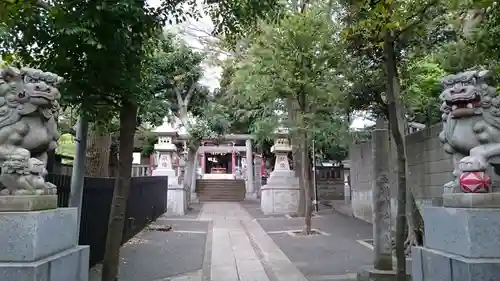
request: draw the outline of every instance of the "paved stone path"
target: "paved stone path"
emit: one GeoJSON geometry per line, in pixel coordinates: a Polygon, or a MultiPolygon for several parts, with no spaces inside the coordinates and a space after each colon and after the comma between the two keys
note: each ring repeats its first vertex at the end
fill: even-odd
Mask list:
{"type": "MultiPolygon", "coordinates": [[[[292,219],[283,216],[271,217],[262,215],[258,204],[248,203],[213,202],[197,205],[199,212],[180,217],[172,217],[162,216],[122,247],[120,259],[120,281],[312,281],[355,281],[355,272],[363,265],[370,264],[373,252],[356,241],[371,238],[371,226],[352,218],[328,210],[313,219],[313,227],[325,232],[327,235],[299,237],[286,233],[303,227],[303,219],[298,218],[292,219]],[[168,232],[159,231],[165,226],[171,226],[172,230],[168,232]]],[[[90,281],[100,281],[99,266],[90,271],[90,281]]]]}
{"type": "Polygon", "coordinates": [[[211,220],[213,226],[210,269],[210,281],[308,281],[273,241],[265,232],[259,224],[248,213],[239,203],[224,203],[214,202],[212,203],[205,203],[201,213],[199,219],[204,220],[211,220]]]}

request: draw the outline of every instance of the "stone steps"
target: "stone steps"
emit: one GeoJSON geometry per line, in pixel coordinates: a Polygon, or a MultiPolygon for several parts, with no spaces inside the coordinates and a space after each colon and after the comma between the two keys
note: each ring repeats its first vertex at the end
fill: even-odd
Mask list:
{"type": "Polygon", "coordinates": [[[236,202],[243,201],[245,197],[246,190],[245,189],[245,180],[236,180],[214,179],[204,179],[202,180],[197,180],[196,185],[196,189],[199,201],[201,202],[220,201],[236,202]]]}

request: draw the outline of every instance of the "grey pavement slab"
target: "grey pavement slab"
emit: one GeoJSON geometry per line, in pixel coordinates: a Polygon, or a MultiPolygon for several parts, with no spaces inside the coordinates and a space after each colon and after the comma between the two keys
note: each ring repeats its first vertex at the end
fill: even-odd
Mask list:
{"type": "Polygon", "coordinates": [[[191,209],[188,210],[186,214],[182,216],[176,215],[168,215],[165,213],[164,215],[160,216],[160,219],[164,219],[183,220],[197,220],[201,212],[203,205],[202,203],[196,203],[191,205],[191,209]]]}
{"type": "Polygon", "coordinates": [[[208,221],[192,220],[170,219],[161,218],[154,222],[149,226],[153,227],[163,225],[168,225],[172,227],[172,231],[177,232],[177,231],[182,232],[207,232],[208,228],[208,221]]]}
{"type": "Polygon", "coordinates": [[[307,281],[305,278],[280,249],[276,245],[249,213],[238,203],[206,203],[201,214],[200,219],[204,219],[212,220],[213,230],[210,281],[307,281]]]}
{"type": "Polygon", "coordinates": [[[286,216],[282,215],[266,215],[261,212],[260,207],[260,202],[256,200],[252,199],[246,199],[245,201],[241,203],[241,204],[251,217],[256,218],[283,218],[286,216]]]}
{"type": "MultiPolygon", "coordinates": [[[[355,280],[355,273],[362,267],[373,263],[373,253],[371,249],[362,245],[356,240],[372,239],[372,225],[352,217],[337,212],[331,210],[321,210],[312,221],[312,227],[328,234],[327,236],[321,235],[304,237],[300,236],[292,236],[284,231],[301,230],[304,226],[304,218],[273,218],[261,217],[256,219],[259,224],[293,263],[310,281],[347,280],[355,280]]],[[[245,209],[252,208],[251,204],[245,204],[245,209]]]]}
{"type": "MultiPolygon", "coordinates": [[[[141,232],[129,241],[121,248],[120,256],[119,281],[161,281],[173,280],[200,281],[196,274],[202,269],[205,252],[206,239],[209,234],[210,222],[192,221],[183,222],[176,220],[176,230],[187,230],[187,232],[181,232],[169,231],[171,232],[145,230],[141,232]],[[196,232],[192,232],[194,228],[196,232]]],[[[90,271],[90,281],[100,281],[100,270],[98,266],[90,271]]],[[[167,226],[171,221],[164,220],[158,220],[152,223],[153,226],[167,226]]]]}

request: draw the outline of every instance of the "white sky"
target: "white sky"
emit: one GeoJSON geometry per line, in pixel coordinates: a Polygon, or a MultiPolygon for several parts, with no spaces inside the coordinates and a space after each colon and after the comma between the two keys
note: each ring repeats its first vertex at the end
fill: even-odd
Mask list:
{"type": "MultiPolygon", "coordinates": [[[[208,53],[211,44],[207,42],[212,42],[217,39],[210,35],[214,27],[210,17],[203,12],[203,0],[198,0],[198,8],[202,17],[198,20],[189,19],[185,22],[180,24],[174,24],[166,27],[166,30],[172,31],[180,35],[180,36],[187,44],[195,49],[208,53]]],[[[219,86],[219,81],[222,70],[221,67],[210,64],[208,60],[203,63],[205,71],[201,83],[213,90],[219,86]]],[[[147,0],[147,3],[153,7],[158,7],[163,0],[147,0]]]]}
{"type": "MultiPolygon", "coordinates": [[[[224,59],[225,55],[213,50],[213,44],[208,44],[215,42],[216,38],[210,35],[214,27],[210,17],[203,12],[203,0],[197,0],[198,4],[198,8],[202,17],[198,20],[189,19],[185,22],[178,25],[176,24],[166,27],[167,30],[171,30],[180,35],[181,38],[189,45],[194,48],[216,56],[219,59],[224,59]]],[[[211,63],[208,60],[203,63],[204,69],[204,76],[200,82],[213,90],[219,86],[219,82],[222,70],[222,68],[211,63]]],[[[362,128],[368,125],[374,124],[374,122],[368,120],[364,117],[365,113],[361,113],[356,116],[351,124],[351,128],[362,128]]],[[[163,0],[147,0],[147,3],[153,7],[158,7],[163,0]]]]}

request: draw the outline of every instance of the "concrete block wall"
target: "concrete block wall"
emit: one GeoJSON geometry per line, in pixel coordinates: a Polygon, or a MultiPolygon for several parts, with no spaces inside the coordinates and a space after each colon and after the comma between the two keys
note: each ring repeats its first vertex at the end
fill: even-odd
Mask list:
{"type": "Polygon", "coordinates": [[[444,152],[438,136],[442,128],[441,123],[428,128],[406,136],[407,148],[408,178],[408,183],[412,189],[419,205],[424,204],[442,204],[441,200],[443,191],[443,185],[452,179],[453,163],[452,156],[444,152]]]}
{"type": "MultiPolygon", "coordinates": [[[[441,129],[441,123],[423,130],[413,133],[406,136],[407,152],[408,174],[407,182],[415,192],[418,205],[427,204],[439,204],[443,189],[442,185],[452,179],[451,173],[453,169],[453,165],[451,155],[446,154],[443,150],[440,142],[438,136],[441,129]]],[[[364,143],[351,146],[350,150],[351,170],[351,190],[352,198],[351,205],[354,216],[363,220],[370,222],[372,221],[372,178],[373,166],[371,142],[364,143]]],[[[396,166],[397,168],[395,145],[391,144],[391,151],[388,156],[388,160],[392,169],[389,174],[389,181],[391,188],[391,208],[393,219],[395,219],[397,203],[396,166]]]]}
{"type": "MultiPolygon", "coordinates": [[[[368,222],[372,222],[372,201],[373,175],[372,144],[371,141],[356,145],[350,147],[350,158],[351,168],[350,172],[351,180],[351,205],[354,216],[368,222]]],[[[388,178],[391,189],[391,195],[393,203],[392,212],[395,219],[395,200],[397,193],[395,182],[396,180],[396,153],[395,146],[391,144],[390,146],[391,152],[387,156],[387,160],[392,168],[389,172],[388,178]]]]}

